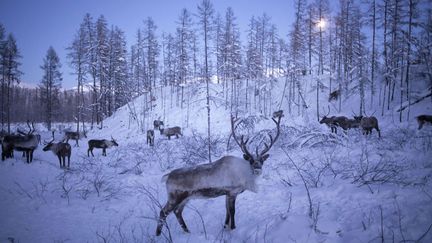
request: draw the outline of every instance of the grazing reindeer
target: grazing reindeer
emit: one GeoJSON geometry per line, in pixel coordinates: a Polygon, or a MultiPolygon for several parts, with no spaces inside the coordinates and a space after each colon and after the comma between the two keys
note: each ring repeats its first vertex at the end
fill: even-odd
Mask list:
{"type": "Polygon", "coordinates": [[[422,129],[422,128],[425,123],[429,123],[432,124],[432,115],[420,115],[416,117],[416,119],[418,123],[418,126],[419,124],[418,130],[422,129]]]}
{"type": "Polygon", "coordinates": [[[331,132],[337,133],[337,123],[335,121],[336,116],[328,117],[328,116],[330,112],[330,107],[328,107],[328,111],[326,115],[324,115],[322,119],[318,122],[321,124],[325,124],[329,127],[331,128],[331,132]]]}
{"type": "Polygon", "coordinates": [[[166,186],[168,197],[167,202],[160,212],[160,217],[157,226],[156,235],[160,235],[167,216],[173,211],[179,223],[185,232],[189,232],[188,228],[182,216],[182,212],[186,204],[190,199],[197,198],[212,198],[226,195],[226,209],[225,228],[235,229],[235,203],[237,195],[247,190],[257,192],[256,180],[262,171],[262,167],[264,162],[269,156],[268,152],[278,138],[280,133],[280,124],[281,116],[277,120],[272,118],[276,125],[277,130],[275,138],[270,135],[270,145],[265,144],[265,149],[259,153],[257,146],[255,155],[249,152],[246,146],[249,139],[244,140],[242,135],[239,141],[235,133],[235,124],[237,120],[231,117],[231,125],[232,135],[243,153],[243,158],[232,156],[225,156],[212,163],[198,165],[193,167],[176,169],[162,177],[166,182],[166,186]]]}
{"type": "Polygon", "coordinates": [[[380,130],[378,126],[378,121],[376,117],[372,116],[369,117],[362,117],[360,122],[360,126],[363,130],[363,134],[365,134],[367,135],[372,133],[372,129],[374,128],[377,130],[379,138],[380,136],[380,130]]]}
{"type": "Polygon", "coordinates": [[[341,127],[344,131],[348,130],[350,127],[350,123],[348,118],[344,116],[337,116],[335,117],[334,118],[334,122],[337,126],[341,127]]]}
{"type": "Polygon", "coordinates": [[[170,128],[163,129],[165,128],[160,129],[160,134],[163,135],[167,136],[170,141],[170,137],[175,135],[177,139],[178,137],[179,139],[179,135],[180,135],[184,136],[183,135],[181,132],[181,128],[177,126],[170,128]]]}
{"type": "Polygon", "coordinates": [[[347,128],[344,130],[349,129],[358,128],[360,127],[360,123],[362,118],[362,116],[356,117],[358,116],[354,116],[354,119],[347,119],[345,124],[343,125],[347,128]]]}
{"type": "Polygon", "coordinates": [[[329,127],[331,128],[331,132],[337,133],[337,125],[334,120],[335,118],[335,116],[329,117],[328,118],[326,114],[319,122],[321,124],[325,124],[329,127]]]}
{"type": "Polygon", "coordinates": [[[154,146],[154,136],[155,138],[154,130],[150,130],[152,129],[148,130],[147,131],[147,144],[151,145],[149,146],[154,146]]]}
{"type": "Polygon", "coordinates": [[[87,138],[86,132],[85,131],[81,132],[65,131],[64,139],[62,139],[68,143],[69,139],[75,140],[75,146],[78,147],[79,147],[78,140],[83,137],[86,138],[87,138]]]}
{"type": "Polygon", "coordinates": [[[333,100],[337,100],[339,98],[340,94],[340,90],[334,90],[336,91],[331,92],[329,96],[329,102],[333,100]]]}
{"type": "Polygon", "coordinates": [[[2,145],[2,158],[3,162],[6,158],[13,158],[13,150],[23,151],[23,154],[26,158],[27,163],[32,162],[33,158],[33,152],[37,147],[39,143],[37,134],[33,134],[35,130],[34,127],[30,127],[29,121],[27,121],[27,125],[28,125],[30,129],[28,133],[25,133],[19,130],[18,131],[19,135],[7,135],[3,138],[2,145]]]}
{"type": "Polygon", "coordinates": [[[89,145],[88,152],[88,158],[90,152],[94,158],[93,149],[96,148],[102,148],[102,155],[105,156],[106,156],[106,148],[109,148],[113,146],[118,146],[118,144],[111,136],[111,140],[107,140],[105,139],[99,140],[93,139],[88,141],[88,147],[89,145]]]}
{"type": "Polygon", "coordinates": [[[283,117],[284,116],[283,111],[284,110],[279,110],[274,112],[272,117],[276,119],[276,118],[283,117]]]}
{"type": "Polygon", "coordinates": [[[59,142],[60,143],[56,143],[52,142],[55,140],[53,140],[45,144],[44,142],[45,146],[43,149],[43,151],[47,151],[51,150],[58,158],[60,166],[60,168],[65,167],[66,167],[66,156],[68,159],[68,168],[70,167],[71,147],[69,143],[59,142]]]}
{"type": "Polygon", "coordinates": [[[345,131],[349,129],[358,128],[360,127],[360,123],[363,116],[358,116],[354,115],[354,119],[350,119],[344,116],[335,117],[335,123],[339,126],[345,131]]]}
{"type": "Polygon", "coordinates": [[[164,124],[163,121],[158,120],[154,120],[153,124],[154,126],[155,131],[156,129],[160,129],[163,128],[164,124]]]}

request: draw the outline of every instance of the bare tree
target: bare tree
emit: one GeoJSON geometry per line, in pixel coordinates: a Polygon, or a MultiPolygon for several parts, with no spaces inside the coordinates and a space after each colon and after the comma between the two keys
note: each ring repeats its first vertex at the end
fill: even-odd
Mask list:
{"type": "Polygon", "coordinates": [[[208,0],[203,0],[199,6],[198,4],[198,15],[199,21],[201,25],[204,36],[204,72],[206,84],[206,96],[207,116],[207,120],[208,130],[207,128],[208,136],[208,153],[209,163],[212,163],[211,156],[211,140],[210,142],[211,137],[210,116],[210,100],[209,81],[210,83],[209,67],[208,60],[209,62],[208,48],[210,32],[212,30],[211,21],[214,13],[214,9],[212,3],[208,0]]]}

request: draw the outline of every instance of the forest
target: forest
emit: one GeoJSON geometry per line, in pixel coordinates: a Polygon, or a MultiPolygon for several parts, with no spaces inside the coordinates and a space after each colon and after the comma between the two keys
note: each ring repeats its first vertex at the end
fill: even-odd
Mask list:
{"type": "MultiPolygon", "coordinates": [[[[35,88],[23,82],[21,64],[27,60],[21,53],[13,32],[0,23],[1,117],[1,137],[38,134],[39,143],[30,157],[22,158],[19,150],[5,153],[7,146],[3,146],[0,171],[0,209],[0,241],[19,242],[355,242],[431,242],[432,238],[432,54],[432,8],[429,0],[340,0],[336,2],[325,0],[296,0],[289,2],[294,18],[292,23],[276,27],[270,13],[249,17],[247,29],[241,29],[234,9],[229,7],[223,12],[216,12],[217,1],[201,0],[195,9],[179,9],[174,32],[164,32],[151,17],[143,16],[142,26],[137,26],[134,41],[128,44],[125,32],[104,16],[85,14],[66,48],[67,57],[62,61],[53,47],[49,47],[40,64],[43,75],[35,88]],[[220,194],[227,196],[208,200],[176,201],[173,182],[192,177],[189,173],[238,162],[249,161],[251,166],[259,165],[260,179],[238,192],[225,185],[215,190],[199,191],[205,198],[220,194]],[[59,154],[46,153],[55,142],[68,144],[70,165],[62,164],[59,154]],[[75,87],[70,89],[63,88],[65,64],[72,69],[75,87]],[[288,30],[289,35],[281,35],[282,30],[288,30]]],[[[242,166],[231,166],[229,172],[206,176],[200,183],[215,185],[243,180],[226,176],[242,170],[242,166]]]]}
{"type": "Polygon", "coordinates": [[[109,24],[103,15],[96,18],[86,13],[69,46],[67,60],[60,60],[53,48],[49,48],[41,66],[44,74],[37,88],[20,87],[20,63],[25,60],[21,55],[12,31],[9,35],[4,27],[0,27],[1,59],[1,117],[2,127],[10,131],[7,124],[29,120],[46,123],[49,128],[52,122],[89,122],[92,128],[102,123],[103,119],[112,115],[117,109],[138,96],[146,95],[146,106],[151,110],[157,88],[170,87],[172,92],[169,103],[181,108],[187,103],[186,90],[199,83],[210,82],[222,85],[227,108],[232,112],[257,110],[267,117],[275,109],[270,100],[275,79],[283,77],[286,83],[283,101],[278,103],[290,114],[302,115],[307,107],[315,106],[317,118],[322,112],[318,108],[321,95],[338,100],[333,105],[339,113],[343,101],[357,95],[360,101],[354,112],[361,114],[371,109],[378,115],[383,116],[395,107],[400,108],[399,121],[411,119],[409,105],[430,94],[432,84],[431,67],[431,10],[429,1],[412,0],[408,1],[372,0],[359,3],[347,0],[339,2],[338,9],[331,11],[328,0],[316,0],[309,4],[305,1],[294,1],[295,21],[291,24],[289,36],[280,36],[269,15],[251,16],[248,30],[239,30],[233,9],[228,8],[225,13],[215,13],[213,9],[198,9],[198,14],[186,9],[180,10],[175,33],[167,33],[157,29],[157,24],[149,16],[136,31],[136,41],[127,45],[124,32],[113,24],[109,24]],[[69,90],[62,89],[62,64],[72,66],[76,79],[76,88],[69,90]],[[315,82],[315,94],[306,90],[305,80],[315,82]],[[305,104],[308,95],[316,96],[316,104],[305,104]]]}

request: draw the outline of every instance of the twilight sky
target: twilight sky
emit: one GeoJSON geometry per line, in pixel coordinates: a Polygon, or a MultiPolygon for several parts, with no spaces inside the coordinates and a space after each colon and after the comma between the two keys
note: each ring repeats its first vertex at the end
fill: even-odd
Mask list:
{"type": "MultiPolygon", "coordinates": [[[[21,63],[21,69],[24,73],[22,81],[34,86],[38,84],[43,76],[40,67],[50,45],[54,47],[61,60],[63,77],[63,87],[68,88],[75,86],[75,77],[70,75],[71,71],[69,67],[65,49],[71,42],[85,14],[89,12],[94,19],[103,14],[110,25],[117,25],[126,33],[128,50],[131,44],[135,42],[135,37],[137,29],[142,26],[143,20],[148,17],[152,17],[158,27],[157,33],[158,37],[164,32],[173,33],[176,27],[176,22],[182,8],[186,8],[193,13],[197,13],[197,6],[202,0],[26,0],[0,0],[0,21],[8,33],[12,33],[15,37],[22,56],[21,63]]],[[[246,36],[247,26],[251,15],[260,16],[265,12],[277,26],[281,37],[286,37],[294,17],[293,0],[212,0],[213,6],[223,17],[227,7],[232,6],[242,33],[242,38],[246,36]]]]}

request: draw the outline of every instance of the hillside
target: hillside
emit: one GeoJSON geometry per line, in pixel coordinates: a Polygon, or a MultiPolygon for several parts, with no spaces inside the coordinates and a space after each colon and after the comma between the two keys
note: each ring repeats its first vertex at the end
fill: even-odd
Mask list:
{"type": "MultiPolygon", "coordinates": [[[[225,197],[206,200],[193,200],[188,203],[183,214],[191,233],[184,233],[173,214],[169,215],[161,237],[155,237],[155,231],[160,209],[166,202],[166,189],[161,177],[173,169],[207,162],[207,116],[204,84],[185,87],[185,108],[176,107],[175,95],[171,107],[170,88],[159,88],[155,94],[154,106],[144,113],[146,96],[140,96],[105,120],[103,129],[90,130],[88,138],[80,141],[80,147],[74,147],[70,170],[59,169],[57,158],[51,152],[43,152],[41,146],[36,150],[33,163],[27,165],[19,155],[0,163],[0,241],[31,242],[291,242],[375,242],[383,240],[432,242],[432,206],[432,162],[432,125],[417,131],[416,114],[432,114],[432,103],[428,98],[411,107],[410,120],[399,123],[396,105],[382,117],[378,106],[367,106],[367,113],[378,117],[382,138],[375,131],[368,137],[362,135],[360,129],[331,135],[329,128],[316,121],[316,98],[314,77],[307,77],[302,82],[305,100],[308,107],[302,116],[297,113],[297,106],[289,115],[284,94],[285,81],[282,77],[274,81],[271,96],[270,110],[264,115],[252,106],[248,111],[242,108],[245,104],[240,99],[238,116],[247,120],[248,125],[239,131],[255,138],[250,147],[262,146],[262,138],[269,133],[274,133],[274,124],[268,115],[280,108],[284,110],[280,138],[270,152],[270,158],[265,162],[262,175],[258,181],[258,193],[246,191],[238,196],[236,207],[236,229],[232,231],[223,229],[225,214],[225,197]],[[145,131],[151,128],[154,119],[163,119],[166,127],[181,126],[184,136],[169,140],[156,132],[155,147],[149,147],[146,143],[145,131]],[[95,157],[87,157],[87,139],[102,138],[109,139],[112,135],[120,146],[107,149],[107,157],[101,156],[101,150],[94,150],[95,157]]],[[[222,85],[211,84],[211,109],[212,155],[214,160],[226,154],[241,156],[240,150],[232,140],[228,145],[230,130],[230,108],[226,109],[222,85]]],[[[344,98],[341,112],[336,112],[336,102],[328,103],[328,89],[320,93],[320,115],[330,107],[330,114],[352,116],[352,111],[357,111],[359,99],[355,94],[344,98]]],[[[48,140],[51,134],[39,126],[43,140],[48,140]]],[[[244,95],[245,88],[240,88],[240,95],[244,95]]]]}

